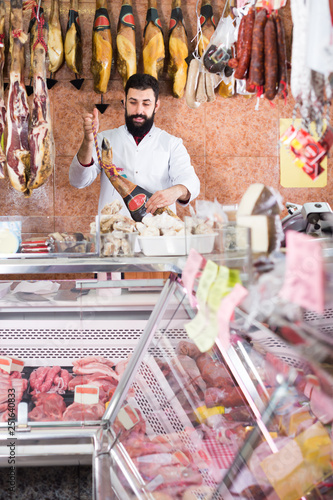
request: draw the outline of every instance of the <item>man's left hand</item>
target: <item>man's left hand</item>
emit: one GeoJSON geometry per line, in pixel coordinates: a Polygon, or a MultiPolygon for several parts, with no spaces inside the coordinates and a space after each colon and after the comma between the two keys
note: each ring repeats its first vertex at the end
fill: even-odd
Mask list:
{"type": "Polygon", "coordinates": [[[178,200],[186,202],[190,199],[190,194],[188,190],[184,185],[179,184],[172,187],[159,191],[155,192],[147,202],[146,205],[146,209],[147,213],[153,213],[159,208],[163,208],[171,205],[178,200]]]}

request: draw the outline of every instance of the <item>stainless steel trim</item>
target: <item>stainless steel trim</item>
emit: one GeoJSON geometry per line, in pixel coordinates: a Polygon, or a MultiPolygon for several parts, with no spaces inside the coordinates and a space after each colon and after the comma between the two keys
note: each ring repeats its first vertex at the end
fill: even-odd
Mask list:
{"type": "Polygon", "coordinates": [[[128,391],[133,380],[133,375],[138,369],[145,354],[146,350],[154,335],[157,327],[157,324],[163,316],[167,306],[176,286],[175,282],[171,282],[168,279],[162,291],[158,301],[148,321],[139,343],[137,345],[132,355],[124,373],[120,380],[115,392],[102,419],[109,420],[109,425],[112,425],[126,397],[128,391]]]}

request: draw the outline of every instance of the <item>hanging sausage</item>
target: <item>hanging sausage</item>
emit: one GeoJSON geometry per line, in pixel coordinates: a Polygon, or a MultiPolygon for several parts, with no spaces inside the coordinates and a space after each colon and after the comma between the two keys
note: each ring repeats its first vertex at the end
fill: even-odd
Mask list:
{"type": "Polygon", "coordinates": [[[96,9],[93,28],[92,51],[91,71],[94,79],[94,91],[101,94],[106,93],[108,83],[110,78],[112,61],[112,43],[110,23],[109,15],[107,9],[107,4],[106,0],[96,0],[96,9]]]}
{"type": "Polygon", "coordinates": [[[24,44],[28,38],[23,31],[22,8],[22,0],[11,0],[11,31],[10,35],[11,41],[11,52],[10,81],[7,110],[8,110],[7,122],[8,132],[6,152],[8,177],[13,187],[20,192],[26,193],[27,175],[30,169],[30,157],[28,137],[29,110],[26,89],[24,83],[24,44]]]}
{"type": "Polygon", "coordinates": [[[117,48],[117,68],[123,80],[124,87],[128,79],[128,78],[137,72],[136,53],[135,28],[135,23],[132,6],[132,0],[123,0],[119,17],[116,42],[117,48]]]}
{"type": "Polygon", "coordinates": [[[148,8],[146,18],[146,23],[144,31],[143,60],[144,72],[153,76],[157,79],[161,74],[163,70],[165,55],[165,49],[162,28],[160,20],[158,16],[157,7],[157,0],[148,0],[148,8]]]}
{"type": "Polygon", "coordinates": [[[6,114],[6,109],[4,101],[4,89],[3,72],[5,60],[5,45],[4,41],[5,35],[5,4],[4,0],[1,0],[0,3],[0,179],[3,179],[5,177],[5,173],[6,157],[3,148],[3,139],[5,126],[6,114]]]}
{"type": "Polygon", "coordinates": [[[181,6],[181,0],[172,0],[172,9],[169,30],[169,52],[170,58],[168,68],[168,74],[173,80],[173,95],[178,98],[181,98],[184,94],[187,76],[188,65],[186,59],[188,56],[188,51],[187,36],[184,24],[181,6]]]}

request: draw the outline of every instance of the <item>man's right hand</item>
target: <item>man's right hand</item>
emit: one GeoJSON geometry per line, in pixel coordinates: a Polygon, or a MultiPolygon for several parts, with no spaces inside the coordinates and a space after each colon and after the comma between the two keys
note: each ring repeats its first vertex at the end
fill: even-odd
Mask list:
{"type": "Polygon", "coordinates": [[[79,150],[77,154],[77,158],[81,165],[85,166],[89,166],[92,161],[92,156],[94,141],[92,126],[93,122],[97,133],[98,132],[99,126],[98,111],[95,107],[92,114],[87,114],[83,116],[83,123],[84,137],[81,145],[79,150]]]}
{"type": "Polygon", "coordinates": [[[84,139],[87,143],[92,142],[93,142],[94,138],[93,137],[93,133],[92,124],[94,123],[95,128],[97,133],[99,129],[99,123],[98,112],[97,108],[94,108],[93,113],[93,114],[90,113],[83,116],[83,121],[84,139]]]}

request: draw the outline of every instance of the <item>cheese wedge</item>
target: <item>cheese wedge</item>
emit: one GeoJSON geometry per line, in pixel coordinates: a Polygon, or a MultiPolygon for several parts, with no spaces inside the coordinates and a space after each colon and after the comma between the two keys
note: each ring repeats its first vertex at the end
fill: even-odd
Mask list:
{"type": "Polygon", "coordinates": [[[248,216],[237,216],[237,223],[239,226],[248,227],[251,229],[251,242],[252,252],[257,253],[269,253],[276,249],[278,244],[278,238],[279,234],[278,227],[279,219],[274,216],[256,215],[251,216],[247,215],[248,216]]]}
{"type": "Polygon", "coordinates": [[[255,183],[250,186],[244,194],[238,207],[237,216],[254,215],[277,215],[281,213],[278,195],[273,189],[260,183],[255,183]]]}

